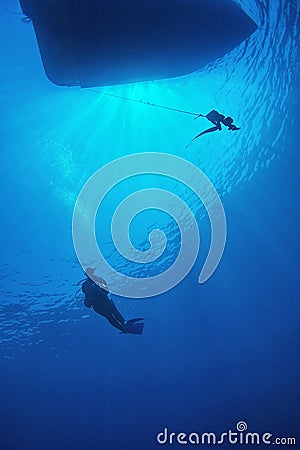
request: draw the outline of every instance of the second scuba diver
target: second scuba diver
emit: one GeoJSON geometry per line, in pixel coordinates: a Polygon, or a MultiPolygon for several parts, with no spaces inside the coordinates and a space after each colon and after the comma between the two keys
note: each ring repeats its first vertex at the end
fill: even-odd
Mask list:
{"type": "Polygon", "coordinates": [[[84,305],[89,308],[93,308],[94,311],[107,319],[111,325],[119,330],[123,333],[136,334],[142,334],[144,326],[143,318],[135,318],[126,321],[120,312],[119,312],[111,298],[109,292],[105,289],[107,286],[106,282],[100,277],[98,277],[94,274],[95,270],[94,268],[88,268],[85,273],[87,278],[83,283],[81,289],[85,296],[84,305]]]}

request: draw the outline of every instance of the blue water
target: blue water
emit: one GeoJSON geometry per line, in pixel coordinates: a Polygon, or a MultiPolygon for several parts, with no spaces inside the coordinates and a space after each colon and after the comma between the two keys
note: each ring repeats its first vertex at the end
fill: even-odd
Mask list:
{"type": "MultiPolygon", "coordinates": [[[[0,13],[1,47],[0,87],[1,111],[1,223],[2,229],[1,306],[1,419],[0,448],[14,450],[58,449],[145,450],[157,448],[156,435],[166,427],[172,432],[223,432],[235,428],[238,421],[245,420],[250,431],[272,433],[274,437],[299,436],[299,290],[298,200],[299,134],[297,120],[299,113],[299,2],[295,0],[238,0],[239,4],[259,25],[252,37],[222,58],[193,74],[180,78],[142,84],[109,87],[111,93],[205,114],[213,108],[232,116],[242,129],[234,134],[226,130],[201,137],[186,151],[184,146],[207,125],[203,119],[194,120],[190,116],[121,100],[88,91],[55,87],[45,78],[31,24],[22,23],[19,16],[8,13],[4,8],[19,11],[17,1],[2,0],[0,13]],[[198,220],[203,243],[196,264],[185,280],[168,292],[154,298],[136,300],[116,297],[116,304],[126,317],[146,317],[143,336],[121,335],[101,318],[84,308],[80,297],[74,298],[78,281],[84,277],[74,251],[71,232],[73,208],[81,187],[96,170],[114,159],[130,154],[153,151],[169,153],[184,158],[198,166],[211,180],[220,194],[227,216],[228,234],[224,256],[215,274],[203,285],[196,283],[210,242],[209,223],[201,205],[189,190],[167,180],[158,182],[179,195],[190,206],[198,220]]],[[[146,249],[148,234],[154,226],[162,227],[171,243],[157,269],[171,266],[180,245],[175,224],[165,214],[150,210],[139,217],[132,229],[132,240],[140,250],[146,249]]],[[[109,245],[109,221],[118,195],[122,198],[132,192],[133,184],[124,184],[103,207],[103,245],[109,245]]],[[[151,187],[157,180],[152,176],[136,182],[138,188],[151,187]]],[[[170,445],[166,448],[182,448],[179,444],[170,445]]],[[[148,275],[156,268],[151,265],[148,275]]]]}

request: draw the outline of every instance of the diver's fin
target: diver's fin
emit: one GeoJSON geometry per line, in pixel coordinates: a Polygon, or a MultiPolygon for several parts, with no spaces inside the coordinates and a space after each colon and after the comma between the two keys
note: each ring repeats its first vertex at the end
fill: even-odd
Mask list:
{"type": "Polygon", "coordinates": [[[134,334],[142,334],[143,332],[144,327],[144,323],[140,321],[145,320],[142,318],[135,318],[127,321],[123,324],[123,333],[134,334]]]}
{"type": "Polygon", "coordinates": [[[132,324],[145,320],[144,318],[135,318],[131,319],[127,321],[126,320],[126,324],[132,324]]]}

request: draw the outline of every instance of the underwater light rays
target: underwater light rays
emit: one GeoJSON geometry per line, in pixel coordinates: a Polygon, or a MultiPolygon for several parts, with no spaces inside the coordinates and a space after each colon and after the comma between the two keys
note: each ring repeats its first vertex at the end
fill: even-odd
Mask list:
{"type": "MultiPolygon", "coordinates": [[[[1,89],[7,115],[0,127],[10,126],[14,141],[12,147],[6,150],[8,155],[6,181],[13,182],[12,174],[17,166],[18,177],[22,175],[22,161],[27,161],[27,179],[36,176],[36,170],[41,168],[42,141],[47,133],[51,133],[55,127],[59,136],[71,141],[74,158],[78,164],[68,168],[73,196],[98,163],[106,162],[144,146],[153,147],[155,151],[172,151],[198,165],[214,180],[224,194],[239,184],[251,179],[260,168],[271,167],[270,162],[277,158],[284,149],[285,129],[291,119],[288,104],[291,85],[295,77],[298,62],[295,42],[299,12],[293,12],[293,23],[288,23],[292,2],[269,2],[261,1],[256,3],[261,17],[265,16],[264,24],[249,41],[221,59],[193,75],[179,79],[156,82],[152,91],[151,84],[124,86],[115,91],[169,105],[191,108],[204,113],[217,104],[227,112],[238,118],[242,127],[238,136],[223,132],[197,144],[190,153],[184,155],[183,144],[205,125],[201,122],[168,113],[147,112],[147,106],[138,105],[132,109],[121,102],[105,102],[103,110],[106,114],[102,130],[95,118],[89,126],[88,117],[99,116],[104,100],[98,102],[86,93],[75,90],[48,89],[46,85],[28,88],[28,81],[19,78],[14,80],[15,86],[8,99],[4,92],[9,83],[2,82],[1,89]],[[107,134],[111,135],[111,140],[101,152],[99,143],[107,140],[107,134]],[[125,143],[122,136],[127,130],[131,137],[125,143]],[[273,130],[264,126],[266,115],[273,130]],[[82,104],[82,115],[78,121],[77,112],[82,104]],[[117,129],[122,131],[121,136],[114,138],[117,129]],[[196,95],[206,89],[206,97],[196,95]],[[279,5],[281,14],[273,13],[279,5]],[[120,125],[120,121],[125,115],[129,117],[120,125]],[[273,110],[279,110],[279,116],[273,115],[273,110]],[[81,132],[81,128],[86,126],[88,132],[81,132]],[[238,98],[233,94],[240,89],[238,98]],[[277,76],[280,80],[269,80],[277,76]],[[141,121],[144,131],[141,133],[141,121]],[[275,17],[266,18],[270,14],[275,17]],[[85,117],[85,107],[88,113],[85,117]]],[[[49,181],[54,181],[62,193],[69,181],[65,179],[57,179],[57,175],[46,170],[40,175],[49,181]]],[[[50,304],[50,316],[59,319],[56,309],[50,304]]],[[[67,296],[62,302],[62,308],[70,307],[67,296]]],[[[256,2],[242,1],[254,10],[256,2]]],[[[36,298],[37,304],[43,310],[42,298],[36,298]]],[[[71,208],[69,202],[64,211],[67,215],[71,208]]],[[[15,335],[9,335],[8,342],[13,342],[15,335]]],[[[62,198],[58,193],[57,204],[61,203],[62,198]]],[[[65,272],[69,271],[70,265],[66,265],[65,272]]],[[[32,314],[29,307],[28,317],[32,314]]],[[[4,145],[8,143],[4,136],[4,145]]],[[[58,147],[55,152],[60,155],[58,147]]]]}

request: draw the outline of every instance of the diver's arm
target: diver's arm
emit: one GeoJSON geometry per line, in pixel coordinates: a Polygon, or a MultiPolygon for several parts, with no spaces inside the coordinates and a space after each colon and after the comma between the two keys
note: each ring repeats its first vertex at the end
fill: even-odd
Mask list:
{"type": "Polygon", "coordinates": [[[93,275],[94,281],[102,288],[106,288],[107,286],[107,285],[106,281],[102,278],[95,275],[93,275]]]}
{"type": "Polygon", "coordinates": [[[86,273],[89,278],[95,283],[99,285],[101,287],[107,287],[107,283],[106,282],[103,278],[96,275],[95,274],[95,270],[97,270],[93,267],[90,267],[86,269],[86,273]]]}
{"type": "Polygon", "coordinates": [[[200,117],[207,117],[204,115],[200,114],[198,115],[193,119],[195,120],[200,117]]]}

